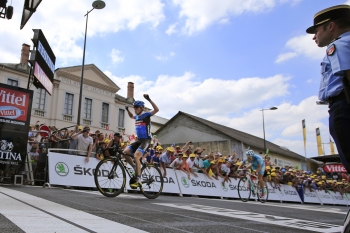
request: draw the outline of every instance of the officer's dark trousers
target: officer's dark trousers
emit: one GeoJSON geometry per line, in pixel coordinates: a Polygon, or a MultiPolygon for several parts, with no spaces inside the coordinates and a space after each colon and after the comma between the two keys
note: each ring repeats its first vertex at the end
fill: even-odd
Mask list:
{"type": "Polygon", "coordinates": [[[350,106],[345,99],[337,101],[330,106],[329,113],[330,114],[329,119],[329,125],[330,133],[334,140],[342,163],[350,174],[350,106]]]}

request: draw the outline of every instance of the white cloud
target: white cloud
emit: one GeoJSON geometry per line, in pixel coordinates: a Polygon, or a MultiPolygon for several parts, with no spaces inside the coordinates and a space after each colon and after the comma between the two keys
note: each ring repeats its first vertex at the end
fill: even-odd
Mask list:
{"type": "Polygon", "coordinates": [[[185,25],[183,26],[181,31],[186,34],[190,35],[194,33],[205,29],[209,26],[215,23],[219,23],[221,24],[229,22],[229,16],[233,15],[237,16],[249,12],[260,13],[264,13],[272,9],[279,3],[291,3],[293,6],[302,0],[236,0],[232,0],[220,1],[220,5],[217,0],[173,0],[174,5],[180,7],[179,18],[185,18],[185,25]]]}
{"type": "Polygon", "coordinates": [[[314,59],[322,59],[325,55],[325,48],[319,48],[314,41],[313,39],[312,41],[313,35],[308,34],[304,34],[306,35],[298,36],[294,37],[288,40],[285,47],[290,50],[292,50],[292,52],[283,53],[279,55],[275,62],[275,63],[279,63],[283,61],[285,61],[300,55],[303,55],[309,58],[314,59]]]}
{"type": "Polygon", "coordinates": [[[109,54],[112,59],[112,62],[115,63],[123,62],[124,61],[124,57],[121,57],[120,55],[120,51],[115,49],[112,49],[111,53],[109,54]]]}
{"type": "Polygon", "coordinates": [[[127,82],[132,81],[135,85],[136,98],[142,98],[142,93],[151,93],[157,101],[164,117],[169,117],[175,114],[180,110],[187,112],[191,112],[201,117],[207,117],[213,114],[215,115],[219,113],[225,115],[230,114],[241,110],[259,105],[276,97],[288,94],[288,83],[289,78],[281,75],[277,75],[265,78],[258,77],[248,78],[244,78],[237,80],[226,80],[209,78],[200,82],[194,73],[187,72],[180,76],[159,75],[155,81],[147,81],[146,78],[135,75],[120,77],[113,76],[110,72],[105,72],[116,84],[122,88],[118,94],[126,97],[126,90],[127,82]],[[248,88],[251,91],[247,92],[248,88]]]}
{"type": "Polygon", "coordinates": [[[177,32],[176,27],[177,27],[177,23],[170,25],[166,31],[166,34],[170,35],[169,36],[177,32]]]}
{"type": "Polygon", "coordinates": [[[276,60],[275,63],[280,63],[284,61],[292,58],[296,56],[298,54],[294,52],[287,52],[289,53],[280,54],[276,60]]]}
{"type": "MultiPolygon", "coordinates": [[[[60,63],[55,66],[63,66],[72,61],[80,61],[82,57],[83,51],[82,47],[77,45],[77,41],[84,39],[86,17],[84,17],[87,11],[91,10],[91,1],[75,0],[73,5],[71,0],[62,0],[60,1],[42,1],[36,11],[32,16],[23,29],[19,30],[23,4],[21,1],[13,1],[14,13],[12,20],[2,20],[0,30],[0,35],[6,35],[6,39],[7,43],[1,43],[0,48],[3,55],[18,54],[17,56],[1,56],[0,62],[10,62],[9,59],[19,63],[19,52],[23,42],[32,45],[31,39],[33,35],[32,28],[41,28],[60,63]]],[[[164,4],[159,0],[150,0],[146,1],[130,0],[126,1],[120,0],[107,1],[104,9],[92,11],[89,15],[87,34],[87,39],[93,36],[116,32],[120,30],[133,30],[142,24],[149,24],[155,28],[165,17],[163,11],[164,4]]]]}
{"type": "Polygon", "coordinates": [[[161,55],[157,55],[153,56],[158,60],[161,61],[165,61],[169,59],[169,57],[171,57],[175,56],[175,53],[173,52],[169,52],[171,53],[167,56],[161,55]]]}

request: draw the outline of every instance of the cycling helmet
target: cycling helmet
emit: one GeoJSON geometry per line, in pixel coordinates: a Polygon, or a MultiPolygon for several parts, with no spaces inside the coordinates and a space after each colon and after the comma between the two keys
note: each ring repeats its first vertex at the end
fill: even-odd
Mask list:
{"type": "Polygon", "coordinates": [[[249,150],[246,152],[246,156],[249,157],[253,156],[254,155],[254,151],[253,150],[249,150]]]}
{"type": "Polygon", "coordinates": [[[133,105],[135,107],[144,107],[144,102],[142,101],[138,101],[138,100],[134,102],[133,105]]]}

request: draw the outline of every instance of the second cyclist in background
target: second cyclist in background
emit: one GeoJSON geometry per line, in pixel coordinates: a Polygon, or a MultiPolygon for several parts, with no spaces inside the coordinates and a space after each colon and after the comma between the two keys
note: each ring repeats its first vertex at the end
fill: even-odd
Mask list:
{"type": "Polygon", "coordinates": [[[247,159],[245,159],[242,163],[239,168],[240,168],[246,164],[247,162],[251,164],[252,170],[254,170],[258,177],[259,183],[259,185],[262,190],[262,197],[264,196],[266,192],[265,187],[265,182],[263,181],[263,177],[265,170],[265,165],[264,161],[259,155],[255,154],[253,150],[248,150],[246,153],[247,159]]]}
{"type": "Polygon", "coordinates": [[[135,127],[137,138],[137,140],[131,144],[125,149],[124,153],[130,154],[134,153],[135,163],[136,161],[136,167],[130,156],[125,156],[125,158],[128,162],[134,169],[136,173],[136,178],[134,182],[130,182],[131,188],[138,188],[138,186],[142,186],[141,181],[141,164],[140,160],[143,155],[148,147],[150,143],[152,138],[151,131],[151,116],[155,115],[159,110],[155,103],[151,100],[148,94],[143,94],[144,98],[149,101],[153,108],[151,112],[144,111],[145,107],[144,106],[144,102],[138,100],[133,103],[134,109],[136,115],[132,114],[127,106],[125,107],[127,111],[130,118],[135,119],[135,127]]]}

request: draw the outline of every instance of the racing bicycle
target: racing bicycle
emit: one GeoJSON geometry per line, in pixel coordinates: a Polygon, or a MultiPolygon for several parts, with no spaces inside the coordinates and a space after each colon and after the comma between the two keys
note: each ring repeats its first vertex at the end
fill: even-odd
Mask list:
{"type": "MultiPolygon", "coordinates": [[[[136,177],[134,169],[132,167],[128,167],[124,160],[122,160],[122,156],[128,156],[134,159],[134,156],[129,154],[123,153],[120,147],[114,146],[106,149],[111,149],[113,151],[110,157],[103,158],[97,165],[94,174],[94,179],[96,186],[100,193],[107,197],[115,197],[124,191],[126,184],[126,175],[127,173],[130,179],[130,184],[135,182],[136,177]]],[[[143,164],[141,160],[141,179],[142,187],[140,184],[139,188],[143,195],[148,198],[153,199],[157,198],[161,194],[163,187],[163,178],[159,168],[151,164],[144,163],[143,164]]]]}
{"type": "Polygon", "coordinates": [[[258,182],[258,177],[250,172],[250,170],[246,169],[238,169],[238,171],[242,171],[244,172],[244,176],[240,178],[239,182],[238,183],[238,194],[240,198],[243,202],[247,202],[250,198],[251,196],[255,198],[256,197],[261,203],[265,203],[268,199],[268,189],[266,183],[265,186],[265,192],[263,196],[262,195],[262,191],[263,191],[260,187],[259,180],[258,182]]]}

